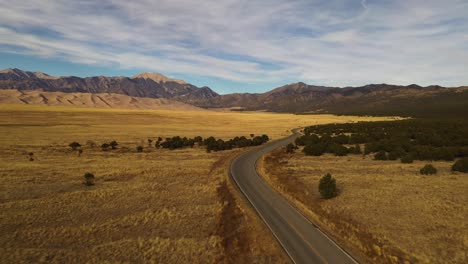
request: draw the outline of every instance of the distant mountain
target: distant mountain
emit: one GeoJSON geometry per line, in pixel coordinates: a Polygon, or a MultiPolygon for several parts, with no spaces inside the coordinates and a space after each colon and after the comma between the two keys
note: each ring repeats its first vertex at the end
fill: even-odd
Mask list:
{"type": "Polygon", "coordinates": [[[426,87],[422,87],[415,84],[406,86],[383,84],[373,84],[357,87],[330,87],[309,85],[301,82],[285,85],[264,93],[239,93],[220,95],[207,87],[197,87],[181,80],[173,79],[157,73],[143,73],[130,77],[106,77],[102,76],[85,78],[73,77],[54,77],[43,73],[22,71],[18,69],[7,69],[0,72],[0,89],[6,89],[55,91],[77,93],[112,93],[123,94],[135,97],[164,98],[182,102],[205,108],[228,108],[248,110],[260,110],[276,112],[309,113],[324,113],[370,115],[430,116],[468,116],[468,87],[448,88],[434,85],[426,87]]]}
{"type": "Polygon", "coordinates": [[[72,76],[68,77],[58,77],[50,76],[44,73],[23,71],[18,69],[8,69],[0,71],[0,89],[35,90],[41,90],[51,92],[84,93],[111,93],[122,94],[137,97],[159,98],[174,99],[181,101],[185,99],[189,101],[195,99],[202,100],[219,95],[207,87],[199,88],[181,80],[173,79],[157,73],[142,73],[131,78],[127,77],[109,77],[101,76],[81,78],[72,76]]]}
{"type": "Polygon", "coordinates": [[[405,86],[382,84],[374,84],[358,87],[350,87],[340,88],[309,85],[299,82],[277,88],[265,93],[253,94],[246,93],[240,94],[227,94],[191,102],[195,105],[202,107],[219,107],[249,110],[261,110],[277,112],[308,113],[323,113],[346,114],[371,115],[429,116],[453,116],[468,115],[468,87],[448,88],[437,86],[422,87],[414,84],[405,86]]]}
{"type": "Polygon", "coordinates": [[[155,110],[172,110],[195,111],[203,111],[203,109],[187,104],[181,102],[165,99],[134,97],[120,94],[104,93],[74,93],[52,92],[47,92],[36,90],[21,91],[17,90],[0,90],[0,104],[23,104],[34,105],[57,106],[83,107],[92,108],[134,109],[155,110]]]}
{"type": "Polygon", "coordinates": [[[132,79],[142,78],[145,79],[150,79],[158,83],[173,82],[178,83],[182,85],[186,84],[186,82],[182,80],[178,79],[175,79],[167,77],[159,73],[145,72],[144,73],[138,74],[132,77],[132,79]]]}

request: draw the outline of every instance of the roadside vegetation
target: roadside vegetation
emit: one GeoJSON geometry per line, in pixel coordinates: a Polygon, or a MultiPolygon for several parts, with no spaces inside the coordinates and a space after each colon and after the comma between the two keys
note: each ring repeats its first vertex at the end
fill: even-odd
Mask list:
{"type": "Polygon", "coordinates": [[[230,150],[234,148],[240,148],[254,146],[258,146],[263,144],[269,141],[269,138],[266,134],[261,136],[257,136],[250,138],[250,139],[244,136],[238,136],[229,140],[217,139],[215,137],[211,136],[205,139],[203,137],[199,136],[193,138],[189,138],[185,137],[175,136],[171,138],[167,138],[163,141],[158,139],[156,147],[160,147],[165,148],[172,150],[176,149],[189,147],[193,148],[197,144],[198,146],[205,147],[207,151],[215,151],[230,150]]]}
{"type": "Polygon", "coordinates": [[[364,155],[372,154],[375,160],[399,160],[403,163],[409,163],[413,160],[437,160],[452,161],[458,158],[468,157],[468,122],[448,120],[419,120],[411,119],[406,120],[387,122],[364,122],[344,124],[333,124],[308,127],[304,129],[304,135],[296,139],[296,145],[305,146],[303,150],[306,155],[319,156],[326,153],[342,156],[361,153],[361,145],[364,145],[364,155]]]}
{"type": "Polygon", "coordinates": [[[468,197],[466,193],[468,183],[468,122],[461,120],[444,120],[410,119],[400,121],[318,125],[305,128],[304,134],[294,142],[300,149],[291,152],[293,145],[266,155],[259,167],[268,182],[293,203],[312,220],[364,262],[373,263],[466,263],[468,259],[465,248],[468,235],[465,223],[468,218],[468,197]]]}

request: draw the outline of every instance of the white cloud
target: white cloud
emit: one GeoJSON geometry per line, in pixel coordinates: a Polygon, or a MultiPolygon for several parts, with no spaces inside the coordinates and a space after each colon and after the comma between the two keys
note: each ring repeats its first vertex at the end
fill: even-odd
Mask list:
{"type": "Polygon", "coordinates": [[[467,35],[468,23],[466,16],[467,2],[459,0],[438,1],[434,0],[392,1],[386,2],[350,0],[346,1],[310,1],[306,0],[290,1],[271,0],[255,1],[242,0],[216,1],[163,0],[157,1],[142,0],[138,1],[114,0],[97,1],[25,0],[20,3],[0,0],[0,51],[23,52],[34,56],[55,57],[74,62],[125,68],[140,68],[167,73],[180,73],[213,77],[239,82],[266,83],[295,79],[318,84],[343,86],[380,82],[407,84],[416,83],[424,85],[437,84],[456,86],[468,83],[467,69],[468,53],[467,35]]]}

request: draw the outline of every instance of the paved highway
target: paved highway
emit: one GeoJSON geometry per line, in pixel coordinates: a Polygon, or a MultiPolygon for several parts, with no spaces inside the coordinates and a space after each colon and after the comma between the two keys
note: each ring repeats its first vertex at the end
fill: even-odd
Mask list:
{"type": "Polygon", "coordinates": [[[231,176],[236,183],[243,194],[250,202],[260,216],[270,229],[294,263],[328,263],[337,264],[358,263],[345,252],[300,213],[284,198],[270,187],[258,174],[255,167],[257,160],[263,155],[279,147],[284,146],[301,134],[295,131],[292,135],[286,138],[266,144],[261,147],[242,154],[232,161],[230,170],[231,176]]]}

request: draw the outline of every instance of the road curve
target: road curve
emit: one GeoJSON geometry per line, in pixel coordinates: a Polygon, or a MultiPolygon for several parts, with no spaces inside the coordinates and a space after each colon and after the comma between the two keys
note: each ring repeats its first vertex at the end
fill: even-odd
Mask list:
{"type": "Polygon", "coordinates": [[[274,141],[240,155],[231,163],[230,172],[231,176],[238,186],[241,191],[273,233],[293,262],[297,264],[302,263],[337,263],[339,264],[358,263],[330,239],[300,213],[284,198],[270,187],[258,174],[255,166],[258,159],[263,155],[279,147],[284,146],[300,135],[296,130],[292,135],[280,140],[274,141]]]}

